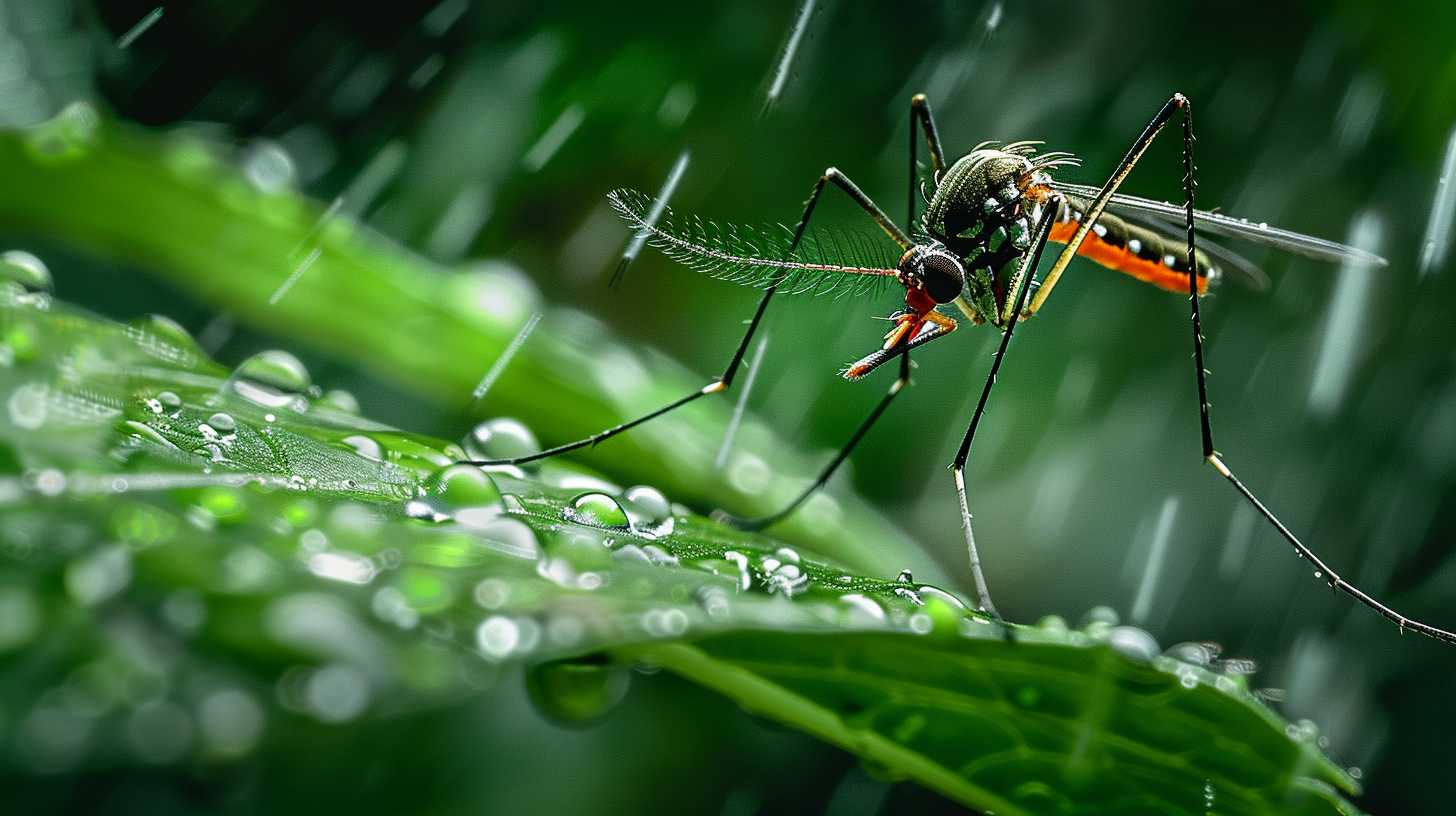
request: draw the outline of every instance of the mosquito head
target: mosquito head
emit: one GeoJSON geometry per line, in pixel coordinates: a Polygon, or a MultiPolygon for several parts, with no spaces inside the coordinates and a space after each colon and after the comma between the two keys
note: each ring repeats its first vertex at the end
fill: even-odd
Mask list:
{"type": "Polygon", "coordinates": [[[912,247],[904,253],[897,267],[897,279],[908,288],[922,289],[937,303],[949,303],[961,294],[965,279],[963,266],[956,256],[941,246],[920,244],[912,247]]]}

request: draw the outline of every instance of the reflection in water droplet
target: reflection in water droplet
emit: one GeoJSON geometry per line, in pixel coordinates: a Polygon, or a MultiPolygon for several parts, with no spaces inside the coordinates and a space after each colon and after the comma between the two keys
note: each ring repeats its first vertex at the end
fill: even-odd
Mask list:
{"type": "Polygon", "coordinates": [[[599,658],[550,662],[531,668],[526,677],[527,690],[531,701],[541,713],[557,723],[574,726],[586,725],[606,715],[624,698],[630,683],[630,670],[599,658]]]}
{"type": "Polygon", "coordinates": [[[605,493],[591,492],[577,496],[566,514],[569,520],[584,524],[611,529],[628,529],[630,525],[626,514],[615,499],[605,493]]]}

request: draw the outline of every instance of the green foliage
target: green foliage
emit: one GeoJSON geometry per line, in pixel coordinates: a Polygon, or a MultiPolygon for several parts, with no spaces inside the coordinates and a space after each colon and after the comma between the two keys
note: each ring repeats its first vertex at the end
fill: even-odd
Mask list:
{"type": "MultiPolygon", "coordinates": [[[[70,771],[198,761],[243,762],[294,719],[351,724],[475,694],[507,666],[532,665],[536,704],[551,717],[576,722],[602,716],[622,694],[622,664],[655,665],[716,690],[748,709],[852,751],[885,776],[915,780],[971,806],[998,813],[1349,813],[1354,781],[1321,754],[1311,728],[1285,723],[1250,694],[1245,680],[1191,648],[1166,657],[1147,634],[1099,615],[1079,630],[1053,619],[1031,628],[987,620],[945,591],[912,580],[870,577],[765,537],[727,529],[672,504],[654,487],[624,491],[589,471],[562,464],[491,471],[453,464],[460,447],[391,429],[353,414],[347,395],[321,393],[298,362],[280,351],[258,355],[231,372],[209,360],[175,324],[155,317],[126,327],[91,317],[13,281],[0,287],[0,386],[5,470],[0,489],[0,698],[16,733],[0,754],[4,769],[70,771]]],[[[522,428],[496,420],[472,445],[534,444],[522,428]]]]}
{"type": "MultiPolygon", "coordinates": [[[[312,344],[433,398],[475,413],[470,395],[494,358],[535,311],[543,314],[535,342],[526,344],[488,393],[491,413],[530,416],[537,430],[557,439],[575,439],[701,388],[705,381],[665,357],[622,346],[594,317],[545,304],[530,281],[499,265],[447,271],[287,190],[268,186],[224,160],[218,148],[180,131],[164,138],[104,121],[90,107],[74,106],[51,122],[30,131],[0,133],[0,163],[10,180],[0,191],[0,220],[36,233],[55,236],[141,266],[244,321],[312,344]]],[[[766,426],[749,420],[740,430],[726,480],[712,463],[730,407],[722,403],[692,407],[692,414],[671,416],[612,442],[610,447],[580,452],[582,461],[602,465],[623,478],[654,482],[688,502],[724,503],[729,510],[750,515],[776,511],[785,495],[810,481],[821,463],[782,444],[766,426]]],[[[911,540],[853,494],[837,491],[817,497],[777,529],[780,535],[874,572],[894,572],[913,562],[928,563],[911,540]]]]}

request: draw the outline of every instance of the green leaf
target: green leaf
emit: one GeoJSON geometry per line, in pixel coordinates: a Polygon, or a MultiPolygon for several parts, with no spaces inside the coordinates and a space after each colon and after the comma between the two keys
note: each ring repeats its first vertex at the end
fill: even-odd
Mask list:
{"type": "Polygon", "coordinates": [[[241,762],[294,719],[343,724],[473,695],[507,666],[531,665],[538,704],[548,715],[578,721],[597,716],[621,695],[619,662],[653,664],[714,689],[747,708],[857,754],[880,774],[922,783],[972,807],[998,813],[1351,813],[1355,782],[1321,753],[1311,727],[1286,723],[1249,693],[1246,677],[1217,662],[1162,656],[1146,633],[1100,618],[1075,631],[1055,619],[1028,628],[970,614],[955,595],[910,579],[867,576],[763,536],[727,529],[672,504],[651,488],[626,491],[571,464],[490,471],[450,463],[461,454],[452,444],[402,433],[331,406],[298,366],[277,352],[227,373],[164,321],[114,325],[8,282],[0,286],[0,435],[11,475],[0,477],[0,702],[17,733],[0,748],[0,767],[59,772],[207,760],[241,762]]]}
{"type": "MultiPolygon", "coordinates": [[[[460,410],[530,417],[535,429],[554,443],[583,437],[700,389],[708,377],[691,373],[664,356],[623,346],[595,317],[546,304],[529,280],[500,263],[446,270],[366,230],[349,217],[283,189],[260,189],[226,160],[217,147],[181,131],[162,137],[103,120],[92,108],[76,105],[41,127],[27,131],[0,131],[0,224],[61,239],[152,272],[247,323],[311,344],[460,410]],[[492,362],[536,311],[541,324],[491,389],[487,404],[472,402],[472,393],[492,362]]],[[[750,419],[741,426],[725,473],[713,465],[730,407],[711,398],[580,454],[581,461],[609,468],[624,478],[653,482],[686,501],[754,516],[778,511],[785,496],[810,483],[824,461],[797,453],[764,424],[750,419]]],[[[853,493],[823,491],[775,529],[778,534],[868,571],[891,573],[913,564],[937,569],[916,543],[853,493]]]]}

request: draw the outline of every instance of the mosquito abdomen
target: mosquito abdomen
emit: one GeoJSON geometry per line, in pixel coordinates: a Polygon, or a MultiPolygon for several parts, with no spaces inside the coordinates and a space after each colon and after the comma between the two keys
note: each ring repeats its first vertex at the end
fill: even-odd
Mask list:
{"type": "MultiPolygon", "coordinates": [[[[1130,222],[1104,211],[1078,249],[1078,254],[1103,266],[1126,274],[1169,291],[1186,293],[1188,289],[1188,271],[1186,249],[1182,240],[1130,222]]],[[[1087,202],[1069,197],[1061,220],[1053,226],[1048,240],[1066,244],[1074,236],[1087,207],[1087,202]]],[[[1210,282],[1218,280],[1219,270],[1205,253],[1196,250],[1195,259],[1197,266],[1196,284],[1199,294],[1206,292],[1210,282]]]]}

